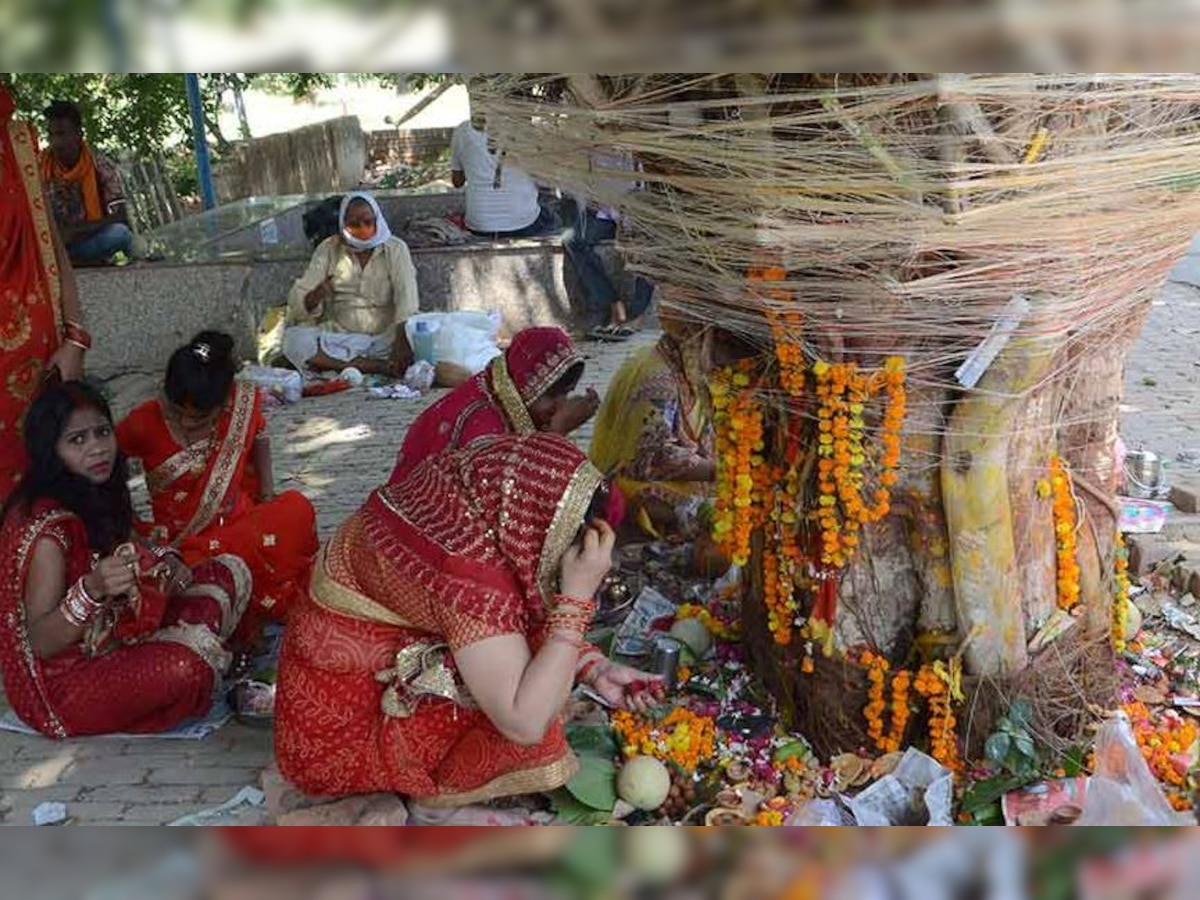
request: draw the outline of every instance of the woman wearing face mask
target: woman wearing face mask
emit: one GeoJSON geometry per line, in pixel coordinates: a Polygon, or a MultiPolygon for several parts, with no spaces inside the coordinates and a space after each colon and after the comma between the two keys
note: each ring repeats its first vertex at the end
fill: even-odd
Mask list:
{"type": "Polygon", "coordinates": [[[239,558],[223,555],[189,568],[167,548],[136,543],[132,537],[133,514],[125,459],[119,454],[110,411],[101,396],[77,381],[48,385],[30,407],[24,437],[29,463],[16,490],[5,505],[0,533],[0,663],[6,695],[16,714],[29,726],[49,737],[128,732],[154,733],[206,713],[230,659],[224,645],[249,600],[250,572],[239,558]]]}
{"type": "Polygon", "coordinates": [[[364,373],[402,375],[412,362],[412,353],[405,335],[404,321],[418,311],[418,294],[415,271],[407,245],[393,235],[374,196],[364,192],[352,192],[343,197],[339,215],[340,231],[317,246],[306,272],[292,286],[288,301],[288,323],[284,338],[284,355],[298,370],[337,371],[353,366],[364,373]]]}

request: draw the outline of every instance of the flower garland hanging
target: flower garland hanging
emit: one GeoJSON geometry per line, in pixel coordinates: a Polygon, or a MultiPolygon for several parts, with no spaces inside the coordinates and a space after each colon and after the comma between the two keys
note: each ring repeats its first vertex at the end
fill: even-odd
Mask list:
{"type": "Polygon", "coordinates": [[[887,660],[874,652],[869,650],[862,652],[861,663],[867,670],[868,686],[868,702],[863,712],[867,725],[867,733],[879,750],[884,751],[887,740],[884,734],[884,725],[883,716],[887,708],[885,698],[887,676],[890,666],[887,660]]]}
{"type": "Polygon", "coordinates": [[[756,493],[755,488],[762,485],[764,473],[764,413],[756,398],[750,375],[753,360],[745,360],[716,373],[710,387],[714,410],[715,446],[717,460],[716,497],[713,519],[713,538],[718,548],[736,565],[744,566],[749,562],[752,531],[760,524],[761,491],[756,493]]]}
{"type": "Polygon", "coordinates": [[[1113,647],[1117,653],[1122,653],[1126,648],[1126,636],[1128,629],[1130,596],[1132,585],[1128,573],[1128,550],[1122,534],[1118,531],[1115,536],[1114,559],[1114,588],[1112,634],[1113,647]]]}
{"type": "Polygon", "coordinates": [[[953,664],[949,669],[941,662],[922,666],[918,671],[914,686],[918,694],[927,700],[928,712],[928,726],[930,738],[930,756],[952,771],[960,771],[962,767],[955,730],[957,721],[953,711],[956,678],[953,664]]]}
{"type": "Polygon", "coordinates": [[[890,490],[898,481],[896,470],[900,461],[901,433],[906,415],[905,364],[902,357],[888,357],[882,371],[874,374],[862,373],[854,362],[830,364],[820,360],[812,368],[816,383],[815,390],[818,401],[818,520],[821,530],[821,563],[842,569],[857,551],[861,526],[879,521],[890,512],[890,490]],[[875,463],[877,486],[869,503],[862,497],[871,456],[865,445],[866,424],[864,416],[867,405],[881,388],[887,393],[887,402],[879,429],[880,453],[875,463]]]}
{"type": "Polygon", "coordinates": [[[1070,610],[1077,604],[1080,596],[1080,567],[1077,560],[1077,507],[1069,472],[1065,464],[1057,454],[1053,454],[1049,461],[1049,492],[1052,499],[1054,527],[1056,536],[1057,583],[1057,602],[1060,609],[1070,610]]]}

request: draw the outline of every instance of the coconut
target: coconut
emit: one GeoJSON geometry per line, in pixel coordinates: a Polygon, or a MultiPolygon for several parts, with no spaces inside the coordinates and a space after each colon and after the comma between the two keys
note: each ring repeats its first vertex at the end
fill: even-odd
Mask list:
{"type": "Polygon", "coordinates": [[[712,642],[712,637],[706,626],[699,619],[692,617],[676,620],[669,631],[669,637],[678,641],[690,649],[697,659],[703,658],[711,646],[712,642]]]}
{"type": "Polygon", "coordinates": [[[1126,606],[1127,611],[1126,616],[1124,637],[1126,641],[1130,641],[1134,640],[1143,627],[1143,614],[1136,604],[1131,601],[1127,601],[1126,606]]]}
{"type": "Polygon", "coordinates": [[[620,799],[640,810],[649,811],[658,809],[666,800],[670,791],[671,779],[669,771],[663,763],[653,757],[637,756],[627,761],[617,775],[617,792],[620,799]]]}

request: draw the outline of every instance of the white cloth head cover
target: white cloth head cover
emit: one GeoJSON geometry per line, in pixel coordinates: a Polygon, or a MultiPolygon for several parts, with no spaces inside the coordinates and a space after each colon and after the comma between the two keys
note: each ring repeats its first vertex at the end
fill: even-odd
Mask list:
{"type": "Polygon", "coordinates": [[[383,214],[379,204],[372,194],[362,191],[354,191],[348,193],[343,197],[339,212],[339,224],[342,240],[353,249],[363,251],[372,249],[381,245],[390,239],[392,235],[387,221],[383,214]],[[360,200],[371,206],[375,214],[376,220],[376,233],[371,239],[364,241],[357,238],[347,232],[345,219],[347,210],[352,202],[360,200]]]}

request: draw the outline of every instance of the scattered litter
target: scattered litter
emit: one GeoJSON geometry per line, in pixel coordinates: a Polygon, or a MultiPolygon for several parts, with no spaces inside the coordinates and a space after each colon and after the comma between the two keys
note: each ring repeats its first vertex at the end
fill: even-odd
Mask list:
{"type": "Polygon", "coordinates": [[[1095,748],[1096,768],[1088,785],[1083,814],[1078,825],[1129,826],[1166,826],[1180,823],[1180,816],[1175,814],[1139,749],[1127,715],[1118,714],[1104,724],[1098,732],[1095,748]]]}
{"type": "Polygon", "coordinates": [[[402,399],[406,400],[417,399],[421,398],[421,391],[413,389],[402,383],[396,383],[391,385],[368,388],[368,395],[374,399],[402,399]]]}
{"type": "Polygon", "coordinates": [[[676,609],[675,604],[651,587],[644,587],[628,615],[617,631],[614,640],[614,649],[617,654],[625,656],[639,656],[647,654],[653,650],[654,642],[649,635],[656,630],[664,632],[673,622],[676,609]]]}
{"type": "Polygon", "coordinates": [[[301,399],[304,383],[301,373],[291,369],[246,364],[238,374],[238,379],[254,384],[269,396],[278,398],[288,403],[296,403],[301,399]]]}
{"type": "Polygon", "coordinates": [[[1161,611],[1167,625],[1173,629],[1182,632],[1195,639],[1200,641],[1200,621],[1193,615],[1180,608],[1171,602],[1164,602],[1161,611]]]}
{"type": "Polygon", "coordinates": [[[62,824],[66,822],[68,817],[66,805],[61,802],[44,802],[33,808],[32,817],[35,826],[46,826],[62,824]]]}
{"type": "Polygon", "coordinates": [[[429,391],[433,386],[436,376],[436,365],[428,360],[418,360],[407,369],[403,379],[403,384],[412,390],[423,393],[429,391]]]}
{"type": "Polygon", "coordinates": [[[169,826],[199,826],[211,824],[215,820],[229,815],[244,808],[262,807],[265,803],[265,794],[260,790],[252,786],[244,786],[233,797],[218,806],[187,815],[169,823],[169,826]]]}
{"type": "Polygon", "coordinates": [[[1125,534],[1149,534],[1162,532],[1172,505],[1166,502],[1123,497],[1119,500],[1121,504],[1121,514],[1118,525],[1120,531],[1125,534]]]}
{"type": "Polygon", "coordinates": [[[910,825],[947,826],[953,825],[951,813],[953,798],[953,773],[926,754],[914,748],[909,748],[893,773],[880,779],[854,798],[845,799],[859,826],[910,825]]]}

